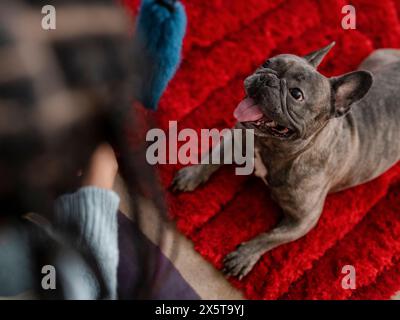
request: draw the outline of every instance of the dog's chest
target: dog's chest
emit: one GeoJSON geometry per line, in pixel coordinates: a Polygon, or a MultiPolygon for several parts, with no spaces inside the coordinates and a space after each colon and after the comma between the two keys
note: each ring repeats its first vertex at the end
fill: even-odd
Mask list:
{"type": "Polygon", "coordinates": [[[267,176],[268,172],[266,167],[264,164],[261,154],[260,149],[256,147],[255,150],[255,155],[254,164],[255,168],[254,171],[254,175],[262,179],[266,185],[268,185],[267,178],[267,176]]]}

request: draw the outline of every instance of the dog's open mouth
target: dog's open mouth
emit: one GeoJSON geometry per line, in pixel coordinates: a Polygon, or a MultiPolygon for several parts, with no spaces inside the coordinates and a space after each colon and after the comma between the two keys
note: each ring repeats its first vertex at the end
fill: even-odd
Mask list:
{"type": "Polygon", "coordinates": [[[261,131],[266,131],[270,134],[276,137],[280,137],[285,138],[290,136],[293,134],[293,130],[281,125],[274,120],[270,118],[263,113],[258,105],[250,98],[245,98],[237,107],[234,112],[234,116],[236,119],[247,127],[257,129],[261,131]]]}
{"type": "Polygon", "coordinates": [[[263,116],[263,117],[255,122],[252,123],[255,127],[261,130],[265,129],[269,131],[272,135],[282,137],[286,137],[290,136],[293,132],[292,130],[288,128],[278,124],[277,122],[265,116],[263,116]]]}

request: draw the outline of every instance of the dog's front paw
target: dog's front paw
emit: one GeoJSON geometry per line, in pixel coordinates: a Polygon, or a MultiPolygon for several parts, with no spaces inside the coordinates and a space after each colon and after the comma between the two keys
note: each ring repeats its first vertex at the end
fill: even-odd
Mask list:
{"type": "Polygon", "coordinates": [[[196,189],[204,180],[201,174],[201,168],[195,165],[194,166],[190,166],[180,169],[176,174],[171,184],[171,188],[173,192],[184,191],[192,191],[196,189]]]}
{"type": "Polygon", "coordinates": [[[250,272],[261,256],[255,249],[254,251],[254,246],[250,243],[242,243],[237,249],[226,256],[223,261],[224,265],[223,273],[228,276],[234,276],[239,278],[239,281],[250,272]]]}

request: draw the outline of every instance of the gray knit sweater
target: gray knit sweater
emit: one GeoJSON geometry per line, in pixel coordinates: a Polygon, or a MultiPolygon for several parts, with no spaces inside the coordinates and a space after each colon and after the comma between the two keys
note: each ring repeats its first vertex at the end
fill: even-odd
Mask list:
{"type": "MultiPolygon", "coordinates": [[[[98,278],[102,278],[104,286],[106,299],[117,299],[117,285],[118,247],[117,214],[120,198],[115,192],[94,187],[83,187],[74,193],[61,196],[55,203],[54,218],[51,225],[43,228],[49,236],[49,240],[63,243],[62,248],[54,259],[53,265],[56,271],[57,281],[61,281],[63,285],[63,293],[67,299],[98,299],[100,290],[98,278]],[[95,274],[92,269],[87,265],[79,254],[77,248],[84,248],[93,254],[93,261],[97,266],[99,273],[95,274]]],[[[28,237],[19,228],[9,227],[0,229],[0,296],[10,296],[19,294],[31,288],[34,277],[31,265],[31,255],[28,237]]]]}

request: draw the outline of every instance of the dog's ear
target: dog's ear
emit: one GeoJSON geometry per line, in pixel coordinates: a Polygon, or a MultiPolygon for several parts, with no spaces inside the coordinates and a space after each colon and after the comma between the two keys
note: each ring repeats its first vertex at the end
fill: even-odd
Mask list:
{"type": "Polygon", "coordinates": [[[355,71],[338,77],[334,77],[330,79],[332,91],[332,113],[333,117],[339,117],[344,115],[350,110],[352,103],[353,103],[363,98],[370,88],[373,82],[373,77],[371,73],[367,71],[355,71]]]}
{"type": "Polygon", "coordinates": [[[335,42],[332,42],[327,46],[323,48],[310,53],[305,56],[303,56],[304,59],[316,69],[326,55],[335,44],[335,42]]]}

